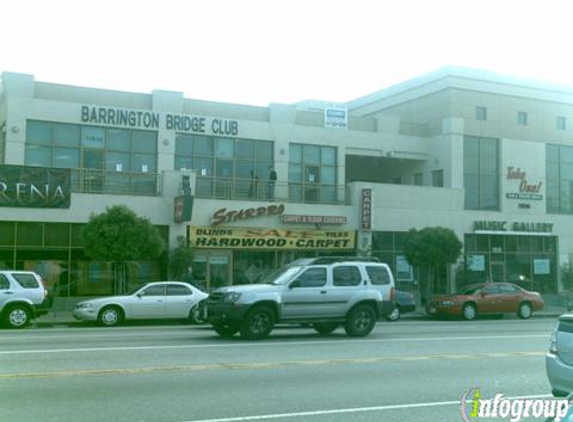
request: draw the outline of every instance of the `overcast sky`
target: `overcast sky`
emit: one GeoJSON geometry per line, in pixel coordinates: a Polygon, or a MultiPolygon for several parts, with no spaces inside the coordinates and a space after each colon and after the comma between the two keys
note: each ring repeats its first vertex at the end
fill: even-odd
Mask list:
{"type": "Polygon", "coordinates": [[[200,0],[196,1],[156,0],[97,0],[1,0],[0,8],[0,70],[33,74],[38,81],[147,93],[155,89],[182,91],[187,98],[267,106],[271,102],[288,103],[311,99],[342,102],[351,100],[448,65],[471,67],[531,79],[573,86],[573,0],[348,0],[200,0]]]}

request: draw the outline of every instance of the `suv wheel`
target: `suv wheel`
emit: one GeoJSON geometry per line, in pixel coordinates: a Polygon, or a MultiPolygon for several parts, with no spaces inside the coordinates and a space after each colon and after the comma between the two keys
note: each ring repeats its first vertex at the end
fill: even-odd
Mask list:
{"type": "Polygon", "coordinates": [[[99,313],[98,317],[98,321],[100,325],[107,326],[113,326],[117,325],[122,322],[123,318],[123,314],[121,309],[116,306],[107,306],[99,313]]]}
{"type": "Polygon", "coordinates": [[[218,334],[222,337],[227,338],[231,338],[239,329],[240,328],[236,325],[228,324],[215,324],[217,325],[213,325],[213,327],[217,334],[218,334]]]}
{"type": "Polygon", "coordinates": [[[259,340],[268,336],[274,325],[275,320],[273,311],[269,308],[265,306],[256,307],[248,313],[243,322],[240,329],[241,337],[250,340],[259,340]]]}
{"type": "Polygon", "coordinates": [[[376,314],[372,307],[367,305],[359,305],[350,311],[345,324],[345,330],[348,335],[354,337],[363,337],[368,335],[373,329],[376,323],[376,314]]]}
{"type": "Polygon", "coordinates": [[[328,323],[316,323],[312,326],[318,333],[323,334],[329,334],[331,333],[337,329],[339,324],[337,323],[330,323],[326,322],[328,323]]]}
{"type": "Polygon", "coordinates": [[[30,321],[30,313],[25,306],[17,305],[13,305],[7,310],[5,318],[6,325],[12,328],[22,328],[26,326],[30,321]]]}

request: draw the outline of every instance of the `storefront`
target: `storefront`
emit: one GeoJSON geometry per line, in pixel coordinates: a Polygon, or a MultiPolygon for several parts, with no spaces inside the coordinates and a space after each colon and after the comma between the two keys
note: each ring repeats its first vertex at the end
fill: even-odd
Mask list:
{"type": "Polygon", "coordinates": [[[188,226],[188,237],[195,250],[195,254],[193,270],[194,278],[208,290],[231,284],[255,284],[281,266],[300,258],[324,255],[355,255],[356,231],[270,228],[204,227],[188,226]]]}

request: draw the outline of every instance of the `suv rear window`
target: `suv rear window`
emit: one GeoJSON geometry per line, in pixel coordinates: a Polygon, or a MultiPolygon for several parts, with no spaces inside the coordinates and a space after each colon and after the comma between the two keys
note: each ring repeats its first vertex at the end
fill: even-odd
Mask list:
{"type": "Polygon", "coordinates": [[[382,266],[374,266],[370,265],[366,266],[366,270],[369,276],[370,280],[373,285],[386,285],[390,283],[390,276],[386,268],[382,266]]]}
{"type": "Polygon", "coordinates": [[[21,287],[31,289],[40,287],[39,286],[39,284],[36,278],[33,274],[19,273],[13,273],[12,275],[16,280],[21,287]]]}
{"type": "Polygon", "coordinates": [[[356,266],[338,266],[333,269],[333,286],[357,286],[361,284],[362,278],[360,272],[356,266]]]}

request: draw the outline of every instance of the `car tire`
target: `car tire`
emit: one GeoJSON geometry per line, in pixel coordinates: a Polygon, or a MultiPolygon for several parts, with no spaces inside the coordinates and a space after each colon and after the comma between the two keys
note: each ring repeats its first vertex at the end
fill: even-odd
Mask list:
{"type": "Polygon", "coordinates": [[[471,303],[466,303],[462,308],[462,316],[464,319],[469,321],[474,320],[477,318],[477,308],[475,304],[471,303]]]}
{"type": "Polygon", "coordinates": [[[397,321],[401,318],[401,314],[400,307],[398,306],[396,306],[394,310],[386,317],[387,320],[392,322],[397,321]]]}
{"type": "Polygon", "coordinates": [[[248,312],[240,328],[241,337],[248,340],[260,340],[266,338],[274,328],[275,318],[273,311],[268,306],[258,306],[248,312]]]}
{"type": "Polygon", "coordinates": [[[31,319],[31,314],[27,307],[22,305],[12,305],[6,310],[5,315],[5,323],[9,328],[18,329],[23,328],[28,325],[31,319]]]}
{"type": "Polygon", "coordinates": [[[189,321],[193,324],[199,325],[200,324],[204,324],[206,321],[204,308],[198,305],[197,305],[190,310],[189,318],[189,321]]]}
{"type": "Polygon", "coordinates": [[[349,312],[344,327],[347,334],[352,337],[365,337],[372,331],[375,326],[377,320],[375,311],[371,306],[365,305],[358,305],[349,312]]]}
{"type": "Polygon", "coordinates": [[[313,328],[320,334],[321,334],[325,335],[330,334],[338,328],[339,324],[337,323],[331,323],[328,322],[324,323],[317,323],[313,324],[313,328]]]}
{"type": "Polygon", "coordinates": [[[531,317],[532,313],[532,307],[530,303],[526,302],[522,302],[519,306],[517,312],[517,316],[522,319],[528,319],[531,317]]]}
{"type": "Polygon", "coordinates": [[[117,306],[106,306],[99,312],[98,317],[98,321],[99,325],[105,326],[109,327],[118,325],[122,322],[124,318],[123,311],[117,306]]]}
{"type": "Polygon", "coordinates": [[[213,327],[216,333],[222,337],[226,338],[230,338],[239,331],[239,327],[238,325],[230,324],[214,324],[213,327]]]}

